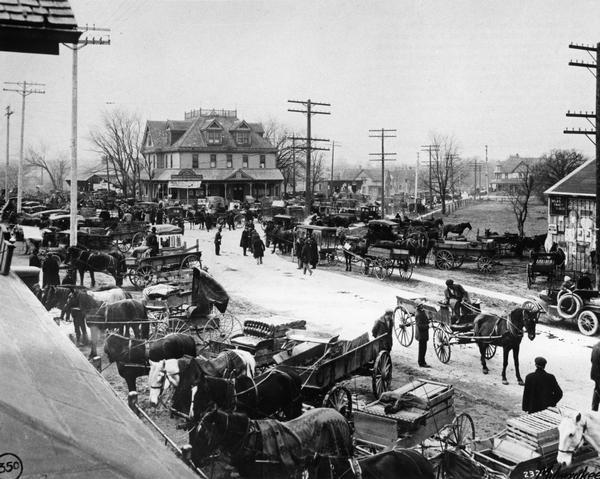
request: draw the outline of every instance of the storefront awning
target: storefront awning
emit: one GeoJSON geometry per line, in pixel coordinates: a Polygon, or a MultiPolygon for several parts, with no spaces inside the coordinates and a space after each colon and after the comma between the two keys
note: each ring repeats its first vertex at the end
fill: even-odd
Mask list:
{"type": "Polygon", "coordinates": [[[201,187],[202,181],[200,180],[172,180],[168,182],[168,189],[198,189],[201,187]]]}

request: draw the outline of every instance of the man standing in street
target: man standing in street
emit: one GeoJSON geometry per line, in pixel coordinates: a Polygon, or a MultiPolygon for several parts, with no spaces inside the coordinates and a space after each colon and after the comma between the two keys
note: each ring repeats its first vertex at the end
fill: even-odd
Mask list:
{"type": "Polygon", "coordinates": [[[592,362],[590,377],[595,383],[594,387],[592,403],[592,410],[597,412],[599,407],[600,401],[600,341],[592,348],[591,359],[591,364],[592,362]]]}
{"type": "Polygon", "coordinates": [[[372,330],[372,334],[374,338],[376,338],[384,334],[386,337],[383,344],[383,350],[391,351],[393,343],[393,336],[392,336],[394,327],[393,310],[389,309],[385,311],[384,315],[378,318],[375,322],[372,330]]]}
{"type": "Polygon", "coordinates": [[[215,247],[215,253],[218,257],[220,254],[220,249],[222,237],[222,228],[223,227],[219,226],[215,235],[214,241],[215,247]]]}
{"type": "Polygon", "coordinates": [[[418,341],[418,365],[421,367],[430,368],[425,359],[429,337],[429,318],[425,311],[423,302],[421,301],[416,305],[415,324],[416,326],[415,337],[418,341]]]}
{"type": "Polygon", "coordinates": [[[546,359],[542,357],[536,357],[535,362],[536,370],[526,376],[522,404],[522,409],[530,414],[543,410],[549,407],[554,407],[559,402],[563,395],[563,391],[558,384],[554,375],[550,374],[545,371],[545,367],[547,363],[546,359]]]}
{"type": "Polygon", "coordinates": [[[240,246],[243,250],[243,255],[247,257],[247,250],[250,245],[250,230],[248,226],[245,226],[242,232],[240,242],[240,246]]]}
{"type": "Polygon", "coordinates": [[[159,246],[158,241],[156,234],[156,227],[152,227],[151,230],[150,234],[147,235],[146,240],[146,245],[150,250],[150,256],[153,257],[157,255],[158,255],[159,250],[159,246]]]}

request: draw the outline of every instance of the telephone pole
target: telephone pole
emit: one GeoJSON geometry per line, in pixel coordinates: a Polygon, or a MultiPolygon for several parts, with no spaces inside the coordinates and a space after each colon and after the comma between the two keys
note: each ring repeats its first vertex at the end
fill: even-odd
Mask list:
{"type": "Polygon", "coordinates": [[[439,145],[422,145],[420,150],[429,153],[429,191],[430,201],[433,201],[432,177],[432,152],[439,152],[439,145]]]}
{"type": "MultiPolygon", "coordinates": [[[[593,128],[589,130],[583,130],[565,129],[564,134],[583,134],[595,145],[596,163],[596,189],[595,194],[596,198],[595,225],[595,246],[596,256],[600,251],[600,42],[596,46],[586,45],[570,44],[568,48],[585,51],[593,59],[593,63],[581,61],[570,61],[568,66],[573,66],[586,68],[593,74],[596,79],[596,101],[595,112],[567,112],[567,117],[584,118],[593,128]]],[[[596,264],[595,278],[596,280],[596,289],[600,284],[600,267],[596,264]]]]}
{"type": "MultiPolygon", "coordinates": [[[[99,38],[93,37],[88,37],[80,38],[77,44],[62,44],[73,51],[72,73],[72,97],[71,140],[71,169],[70,200],[70,246],[77,246],[77,195],[78,191],[77,186],[78,171],[77,160],[77,134],[78,112],[78,51],[88,45],[110,45],[110,38],[107,37],[107,33],[102,33],[99,38]]],[[[90,27],[86,26],[82,35],[92,32],[110,32],[110,29],[102,28],[90,27]]]]}
{"type": "Polygon", "coordinates": [[[488,145],[485,145],[485,160],[486,172],[485,176],[486,178],[486,195],[489,196],[489,174],[488,155],[488,145]]]}
{"type": "Polygon", "coordinates": [[[417,150],[417,156],[415,172],[415,213],[417,212],[416,208],[418,193],[418,181],[419,161],[419,153],[417,150]]]}
{"type": "Polygon", "coordinates": [[[478,191],[477,187],[478,183],[478,181],[477,176],[479,172],[479,187],[481,190],[481,175],[482,163],[476,159],[468,166],[472,166],[474,169],[474,197],[476,198],[478,191]]]}
{"type": "Polygon", "coordinates": [[[23,190],[23,170],[24,148],[25,107],[26,105],[25,98],[32,94],[45,94],[44,90],[37,89],[31,87],[44,87],[46,84],[23,81],[24,82],[3,82],[7,85],[16,85],[20,88],[4,88],[4,91],[10,91],[15,92],[22,96],[21,125],[20,148],[17,185],[17,213],[21,213],[23,190]]]}
{"type": "Polygon", "coordinates": [[[380,159],[371,159],[370,161],[381,161],[381,218],[385,219],[385,161],[397,161],[394,159],[388,159],[387,156],[393,156],[397,154],[394,152],[385,153],[385,138],[396,138],[397,129],[386,129],[383,128],[379,129],[373,129],[369,130],[369,137],[381,139],[381,153],[370,153],[370,155],[380,155],[380,159]]]}
{"type": "Polygon", "coordinates": [[[10,140],[10,116],[15,112],[7,105],[5,115],[7,119],[7,128],[6,151],[6,159],[5,182],[5,194],[4,192],[5,199],[5,203],[8,203],[9,197],[9,189],[8,191],[9,185],[9,156],[10,150],[9,146],[10,140]]]}
{"type": "Polygon", "coordinates": [[[311,128],[312,115],[322,114],[323,115],[330,115],[330,112],[320,111],[313,110],[312,106],[323,107],[329,107],[332,105],[328,103],[313,102],[309,99],[305,101],[288,100],[288,103],[300,104],[304,106],[306,110],[296,109],[288,109],[288,111],[301,113],[306,115],[307,119],[307,129],[306,138],[302,140],[306,141],[306,146],[303,148],[306,149],[306,167],[305,198],[307,211],[309,215],[312,211],[313,195],[311,181],[311,158],[312,150],[322,150],[326,151],[329,149],[315,147],[311,146],[313,141],[330,141],[328,140],[311,138],[312,133],[311,128]]]}
{"type": "Polygon", "coordinates": [[[332,141],[331,144],[331,176],[330,174],[331,180],[330,179],[329,197],[331,198],[333,197],[334,189],[333,185],[334,183],[334,160],[335,146],[341,146],[339,142],[332,141]]]}

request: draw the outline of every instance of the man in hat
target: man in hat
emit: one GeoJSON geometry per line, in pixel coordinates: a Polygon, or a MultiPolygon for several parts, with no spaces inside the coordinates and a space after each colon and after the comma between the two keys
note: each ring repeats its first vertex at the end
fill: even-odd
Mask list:
{"type": "Polygon", "coordinates": [[[220,255],[220,249],[222,238],[222,228],[223,227],[219,226],[214,238],[215,252],[216,256],[220,255]]]}
{"type": "Polygon", "coordinates": [[[463,301],[469,303],[469,296],[465,289],[459,284],[455,284],[451,278],[446,281],[446,289],[444,293],[446,301],[446,304],[449,304],[451,299],[453,299],[456,301],[454,305],[453,312],[454,317],[452,323],[459,322],[461,317],[463,316],[462,305],[463,301]]]}
{"type": "Polygon", "coordinates": [[[545,367],[547,363],[546,359],[542,357],[535,357],[535,361],[536,370],[526,376],[522,404],[522,409],[531,414],[545,409],[549,407],[554,407],[559,402],[563,395],[563,391],[558,384],[555,376],[546,372],[545,367]]]}
{"type": "Polygon", "coordinates": [[[374,338],[384,335],[386,336],[382,346],[386,351],[391,351],[393,343],[393,338],[392,336],[394,327],[393,310],[389,309],[385,311],[384,315],[378,318],[375,322],[372,330],[372,334],[374,338]]]}
{"type": "Polygon", "coordinates": [[[418,341],[418,366],[427,368],[431,367],[426,363],[425,358],[429,336],[429,318],[424,309],[424,301],[419,301],[416,306],[415,322],[416,326],[415,337],[418,341]]]}
{"type": "Polygon", "coordinates": [[[153,256],[152,257],[157,255],[159,251],[159,247],[158,240],[156,234],[156,227],[152,227],[151,230],[150,234],[147,235],[146,240],[146,245],[150,250],[150,256],[153,256]]]}
{"type": "Polygon", "coordinates": [[[566,275],[563,279],[563,283],[561,285],[561,289],[564,290],[570,291],[574,291],[575,287],[575,284],[570,276],[566,275]]]}

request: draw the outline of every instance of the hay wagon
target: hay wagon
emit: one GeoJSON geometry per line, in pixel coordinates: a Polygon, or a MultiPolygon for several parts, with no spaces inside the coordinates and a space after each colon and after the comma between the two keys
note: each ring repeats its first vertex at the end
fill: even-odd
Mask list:
{"type": "Polygon", "coordinates": [[[471,260],[476,261],[478,271],[484,273],[489,273],[493,272],[495,264],[499,264],[494,260],[497,256],[497,246],[494,240],[469,241],[463,240],[437,240],[434,245],[432,251],[434,258],[434,263],[436,268],[445,270],[456,269],[463,265],[466,260],[471,260]]]}
{"type": "Polygon", "coordinates": [[[304,402],[315,406],[332,407],[349,418],[353,410],[352,396],[348,388],[338,383],[355,375],[367,375],[372,377],[372,391],[377,398],[390,388],[392,376],[392,363],[390,353],[384,346],[387,338],[383,336],[370,340],[367,332],[352,340],[339,340],[338,335],[299,330],[289,330],[286,335],[289,343],[280,353],[273,356],[279,370],[289,369],[300,376],[302,383],[302,397],[304,402]]]}

